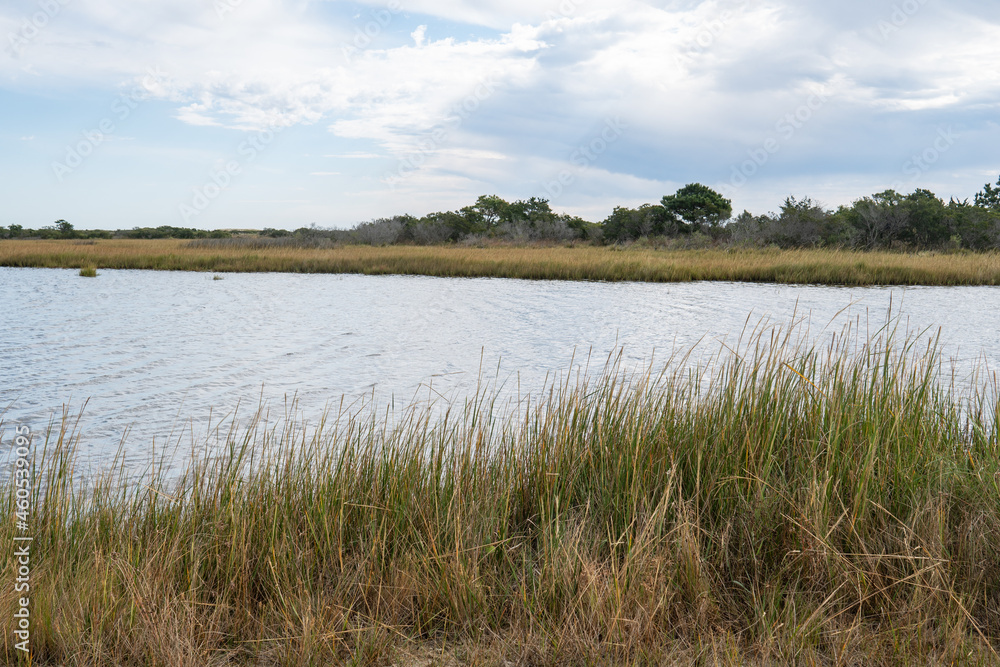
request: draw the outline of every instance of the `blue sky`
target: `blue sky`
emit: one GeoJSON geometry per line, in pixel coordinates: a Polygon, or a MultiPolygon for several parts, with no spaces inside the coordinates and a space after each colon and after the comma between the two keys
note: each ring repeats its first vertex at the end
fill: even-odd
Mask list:
{"type": "Polygon", "coordinates": [[[962,0],[846,0],[836,3],[742,0],[641,2],[594,0],[529,1],[393,0],[358,3],[327,0],[6,0],[0,7],[0,202],[0,224],[40,227],[62,218],[83,229],[178,225],[204,228],[338,226],[396,213],[422,214],[464,206],[481,194],[549,198],[554,209],[601,221],[616,206],[654,202],[689,182],[703,182],[732,197],[734,208],[767,213],[789,196],[810,196],[830,208],[891,187],[907,192],[922,186],[944,197],[968,198],[1000,174],[1000,6],[962,0]]]}

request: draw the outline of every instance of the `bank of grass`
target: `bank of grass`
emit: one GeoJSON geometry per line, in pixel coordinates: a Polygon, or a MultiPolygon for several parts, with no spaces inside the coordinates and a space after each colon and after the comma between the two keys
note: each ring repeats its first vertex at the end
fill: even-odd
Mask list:
{"type": "MultiPolygon", "coordinates": [[[[196,460],[178,482],[151,471],[145,482],[123,484],[123,467],[81,488],[73,483],[72,429],[65,421],[38,450],[31,524],[31,635],[35,664],[95,665],[531,664],[997,664],[1000,645],[1000,461],[996,383],[981,378],[964,394],[942,385],[936,347],[884,333],[865,343],[848,332],[821,349],[803,347],[788,333],[765,328],[734,346],[708,375],[692,374],[678,358],[658,372],[628,373],[612,362],[598,380],[554,384],[532,407],[506,413],[489,388],[437,418],[418,407],[393,420],[374,410],[337,411],[307,430],[292,417],[271,426],[261,418],[231,432],[223,455],[196,460]]],[[[9,620],[16,608],[15,560],[4,558],[0,615],[9,620]]],[[[18,662],[9,630],[2,639],[5,662],[18,662]]],[[[0,542],[11,548],[14,522],[2,522],[0,542]]],[[[9,488],[3,502],[10,517],[15,500],[9,488]]]]}
{"type": "Polygon", "coordinates": [[[834,250],[657,250],[646,247],[623,248],[590,246],[511,247],[415,246],[309,248],[258,243],[251,239],[231,239],[212,244],[178,240],[127,240],[65,241],[0,241],[0,265],[20,267],[79,268],[90,266],[107,269],[187,270],[213,272],[276,272],[398,274],[456,277],[499,277],[533,279],[674,282],[702,280],[859,285],[1000,285],[1000,253],[907,253],[834,250]]]}

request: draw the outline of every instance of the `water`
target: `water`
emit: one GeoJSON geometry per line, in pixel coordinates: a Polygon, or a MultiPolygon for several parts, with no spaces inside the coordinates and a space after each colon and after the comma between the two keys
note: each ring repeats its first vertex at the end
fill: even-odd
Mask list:
{"type": "Polygon", "coordinates": [[[239,406],[248,415],[263,399],[280,410],[286,398],[296,396],[303,414],[319,417],[325,406],[372,396],[388,405],[433,398],[442,404],[469,395],[484,376],[511,394],[537,392],[550,377],[589,365],[599,370],[608,354],[623,347],[625,367],[637,367],[698,343],[705,354],[717,352],[720,340],[734,340],[745,326],[764,317],[777,324],[788,324],[794,313],[808,320],[815,335],[838,331],[847,321],[860,321],[862,333],[884,324],[890,304],[911,331],[940,329],[947,353],[961,377],[980,359],[993,369],[1000,365],[1000,288],[857,288],[710,283],[665,284],[540,282],[502,279],[452,279],[394,276],[262,274],[227,274],[215,281],[211,274],[103,270],[97,279],[86,279],[69,270],[0,268],[0,350],[2,358],[0,457],[10,445],[12,422],[19,419],[40,432],[65,409],[75,415],[86,404],[81,421],[81,459],[97,467],[110,461],[126,433],[125,452],[139,462],[158,446],[174,440],[203,441],[207,428],[239,406]]]}

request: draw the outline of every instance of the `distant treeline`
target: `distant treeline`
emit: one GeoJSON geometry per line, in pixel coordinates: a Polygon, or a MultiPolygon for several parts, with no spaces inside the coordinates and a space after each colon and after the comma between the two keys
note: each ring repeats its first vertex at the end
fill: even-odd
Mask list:
{"type": "Polygon", "coordinates": [[[12,224],[5,228],[0,227],[0,239],[169,239],[230,238],[234,232],[227,230],[206,230],[168,226],[162,226],[154,228],[135,228],[128,230],[78,230],[66,220],[58,220],[53,225],[37,229],[24,228],[22,225],[12,224]]]}
{"type": "Polygon", "coordinates": [[[947,203],[928,190],[918,189],[907,195],[889,190],[859,199],[835,210],[827,210],[809,198],[788,197],[778,211],[758,216],[746,211],[734,217],[730,200],[705,185],[690,184],[654,203],[634,208],[618,207],[600,224],[552,211],[549,201],[537,197],[510,202],[494,195],[480,196],[474,204],[455,211],[438,212],[419,217],[402,215],[362,222],[349,229],[328,229],[311,226],[292,231],[268,228],[259,232],[223,230],[209,231],[165,226],[118,231],[76,231],[65,219],[38,231],[14,225],[0,231],[4,238],[157,238],[212,239],[239,237],[239,242],[264,246],[292,246],[319,247],[346,244],[382,245],[509,242],[516,243],[587,242],[595,244],[629,244],[638,242],[667,247],[741,247],[893,249],[958,249],[987,250],[1000,248],[1000,178],[995,186],[988,184],[971,201],[950,199],[947,203]]]}
{"type": "Polygon", "coordinates": [[[453,211],[432,213],[419,218],[411,215],[402,215],[363,222],[350,229],[336,229],[304,228],[291,232],[273,229],[264,229],[260,236],[287,240],[286,243],[310,242],[314,244],[335,243],[377,245],[408,244],[429,245],[456,242],[473,243],[490,240],[517,242],[562,241],[582,240],[599,241],[603,238],[601,225],[573,216],[553,212],[547,200],[534,197],[509,203],[496,195],[479,196],[475,204],[453,211]]]}

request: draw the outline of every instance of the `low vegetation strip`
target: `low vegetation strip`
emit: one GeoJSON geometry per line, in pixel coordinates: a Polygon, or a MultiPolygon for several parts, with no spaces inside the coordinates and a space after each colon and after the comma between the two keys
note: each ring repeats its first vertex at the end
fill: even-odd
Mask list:
{"type": "MultiPolygon", "coordinates": [[[[230,432],[227,447],[194,461],[178,480],[151,470],[141,483],[126,483],[122,466],[84,485],[76,484],[70,420],[39,443],[31,505],[31,639],[35,665],[414,664],[434,657],[443,664],[996,664],[1000,637],[1000,456],[996,383],[961,392],[944,385],[935,346],[887,334],[865,342],[846,332],[821,349],[798,346],[793,335],[767,328],[745,336],[699,381],[677,359],[660,372],[628,373],[612,360],[599,378],[554,386],[529,408],[504,413],[486,389],[444,415],[419,407],[392,419],[376,408],[334,411],[318,427],[256,418],[230,432]]],[[[19,603],[11,585],[0,587],[0,613],[11,619],[19,603]]],[[[6,663],[17,661],[11,632],[0,640],[6,663]]],[[[0,576],[14,582],[16,559],[2,560],[0,576]]],[[[0,496],[12,516],[17,498],[10,486],[0,496]]],[[[0,542],[11,544],[15,523],[3,521],[0,542]]]]}
{"type": "Polygon", "coordinates": [[[842,250],[746,250],[724,249],[692,250],[661,250],[639,246],[505,246],[469,247],[452,245],[432,246],[366,246],[304,247],[260,244],[254,239],[227,239],[211,245],[182,240],[0,241],[0,266],[22,267],[175,270],[219,272],[274,272],[395,274],[452,277],[496,277],[528,279],[675,282],[702,280],[859,285],[1000,285],[1000,253],[908,253],[842,250]]]}

